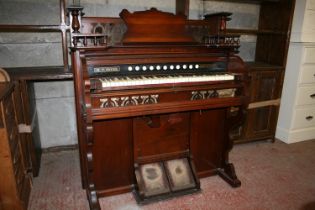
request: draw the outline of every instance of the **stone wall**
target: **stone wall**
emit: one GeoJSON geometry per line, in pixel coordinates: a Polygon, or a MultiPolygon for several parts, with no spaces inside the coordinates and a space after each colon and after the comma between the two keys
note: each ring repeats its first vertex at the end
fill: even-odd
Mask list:
{"type": "MultiPolygon", "coordinates": [[[[73,85],[72,81],[56,81],[54,82],[39,82],[35,83],[35,91],[41,141],[42,148],[57,146],[77,144],[75,117],[73,85]]],[[[0,67],[48,66],[55,66],[62,65],[62,61],[61,38],[59,33],[0,33],[0,67]]],[[[59,24],[59,0],[0,0],[0,24],[59,24]]],[[[251,4],[240,4],[216,1],[212,1],[190,0],[190,19],[199,19],[203,14],[212,12],[223,11],[230,11],[234,13],[231,21],[228,23],[230,27],[237,28],[257,28],[259,13],[259,5],[251,4]]],[[[81,0],[80,3],[84,8],[85,16],[109,16],[116,17],[124,7],[131,11],[142,10],[155,7],[162,11],[175,12],[175,0],[81,0]]],[[[241,50],[240,54],[243,59],[249,61],[254,60],[255,46],[256,41],[254,36],[242,36],[241,50]]],[[[67,2],[68,5],[73,2],[67,2]]]]}

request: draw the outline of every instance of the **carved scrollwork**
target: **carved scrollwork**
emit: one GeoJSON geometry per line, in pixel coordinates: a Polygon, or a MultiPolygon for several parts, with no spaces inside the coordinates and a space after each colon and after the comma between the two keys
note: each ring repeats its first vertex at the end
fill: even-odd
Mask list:
{"type": "Polygon", "coordinates": [[[122,101],[120,105],[121,106],[126,107],[124,106],[129,106],[138,105],[139,96],[133,96],[129,97],[131,96],[127,96],[125,97],[121,97],[121,101],[122,101]]]}
{"type": "Polygon", "coordinates": [[[143,95],[145,96],[140,96],[142,100],[142,104],[156,104],[158,103],[158,99],[159,95],[143,95]]]}
{"type": "Polygon", "coordinates": [[[100,106],[100,108],[119,107],[133,106],[149,104],[156,104],[158,103],[159,95],[138,95],[134,96],[130,96],[114,97],[108,97],[99,99],[101,103],[100,106]]]}
{"type": "Polygon", "coordinates": [[[215,98],[219,96],[218,92],[215,90],[209,90],[208,93],[207,98],[215,98]]]}
{"type": "Polygon", "coordinates": [[[104,98],[100,99],[101,104],[100,107],[103,108],[112,107],[116,107],[120,106],[118,104],[119,98],[113,97],[111,98],[104,98]]]}
{"type": "Polygon", "coordinates": [[[203,93],[202,95],[201,91],[192,91],[191,95],[192,94],[191,100],[198,100],[205,99],[203,93]]]}

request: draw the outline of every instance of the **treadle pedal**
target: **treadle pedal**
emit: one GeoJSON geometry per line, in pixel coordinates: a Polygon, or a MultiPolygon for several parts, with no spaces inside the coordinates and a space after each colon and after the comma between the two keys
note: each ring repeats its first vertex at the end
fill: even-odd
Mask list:
{"type": "Polygon", "coordinates": [[[196,175],[194,168],[194,164],[190,158],[186,157],[187,158],[174,159],[150,163],[142,164],[135,163],[135,167],[136,183],[133,190],[136,200],[140,204],[146,204],[155,201],[171,198],[177,196],[189,194],[194,193],[200,191],[200,185],[198,177],[196,175]]]}

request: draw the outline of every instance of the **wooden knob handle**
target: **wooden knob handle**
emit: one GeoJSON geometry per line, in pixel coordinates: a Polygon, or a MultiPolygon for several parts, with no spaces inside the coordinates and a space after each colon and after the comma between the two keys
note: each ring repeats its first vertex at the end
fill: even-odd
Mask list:
{"type": "Polygon", "coordinates": [[[310,95],[310,96],[313,100],[315,97],[315,92],[314,94],[310,95]]]}
{"type": "Polygon", "coordinates": [[[309,121],[313,119],[313,116],[307,116],[305,119],[309,121]]]}

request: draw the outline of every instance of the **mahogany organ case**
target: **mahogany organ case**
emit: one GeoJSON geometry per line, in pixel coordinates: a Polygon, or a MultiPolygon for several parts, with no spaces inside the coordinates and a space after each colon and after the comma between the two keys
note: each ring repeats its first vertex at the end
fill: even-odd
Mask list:
{"type": "Polygon", "coordinates": [[[82,180],[83,186],[86,189],[91,209],[100,209],[98,197],[133,191],[138,201],[144,203],[149,201],[198,191],[200,187],[199,178],[218,174],[233,187],[237,187],[241,184],[236,175],[233,164],[229,162],[229,153],[233,145],[233,136],[237,135],[238,127],[243,121],[248,99],[246,70],[243,60],[236,55],[240,37],[224,35],[225,27],[229,14],[218,13],[196,22],[189,20],[183,15],[176,15],[153,9],[131,13],[127,10],[122,11],[119,18],[96,18],[82,17],[82,7],[73,7],[69,9],[72,28],[71,33],[71,55],[74,78],[82,180]],[[122,33],[117,33],[117,28],[122,33]]]}

